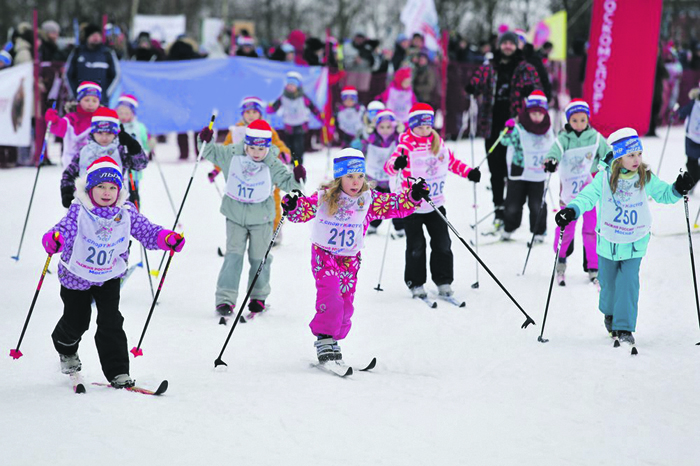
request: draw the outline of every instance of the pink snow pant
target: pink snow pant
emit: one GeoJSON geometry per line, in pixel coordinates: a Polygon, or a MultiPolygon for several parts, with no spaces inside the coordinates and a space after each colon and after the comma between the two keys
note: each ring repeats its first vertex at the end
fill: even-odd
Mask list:
{"type": "Polygon", "coordinates": [[[358,273],[361,259],[359,253],[355,256],[345,256],[335,255],[313,244],[312,249],[312,272],[316,282],[317,293],[316,314],[310,324],[313,335],[323,334],[332,336],[336,340],[345,339],[351,327],[351,319],[354,309],[353,303],[358,273]]]}
{"type": "MultiPolygon", "coordinates": [[[[598,256],[596,250],[596,208],[582,214],[583,222],[582,235],[588,269],[598,269],[598,256]]],[[[566,254],[574,238],[577,220],[573,220],[565,229],[560,254],[560,260],[566,258],[566,254]]],[[[559,242],[560,228],[557,227],[555,236],[554,247],[555,253],[559,242]]]]}

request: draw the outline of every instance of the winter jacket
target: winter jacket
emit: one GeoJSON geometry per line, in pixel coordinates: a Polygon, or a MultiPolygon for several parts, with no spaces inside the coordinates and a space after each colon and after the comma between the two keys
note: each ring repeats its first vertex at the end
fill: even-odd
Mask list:
{"type": "MultiPolygon", "coordinates": [[[[686,119],[685,126],[686,134],[687,134],[690,122],[690,116],[694,107],[697,107],[696,111],[700,112],[700,89],[693,89],[690,94],[696,95],[696,98],[692,99],[685,105],[679,109],[679,119],[686,119]]],[[[685,136],[685,149],[687,157],[692,160],[700,160],[700,144],[685,136]]]]}
{"type": "Polygon", "coordinates": [[[438,84],[437,77],[434,69],[429,65],[420,67],[416,67],[413,73],[413,89],[417,99],[421,102],[430,104],[433,100],[433,96],[438,84]]]}
{"type": "Polygon", "coordinates": [[[548,72],[540,55],[536,53],[532,44],[525,44],[523,51],[523,55],[526,61],[534,67],[540,80],[542,89],[548,100],[552,98],[552,87],[548,72]]]}
{"type": "Polygon", "coordinates": [[[114,51],[106,46],[101,45],[93,49],[84,44],[82,44],[72,51],[66,62],[65,75],[73,96],[77,95],[77,87],[84,81],[89,81],[97,83],[102,87],[102,101],[106,103],[117,85],[120,81],[120,68],[118,59],[114,51]]]}
{"type": "Polygon", "coordinates": [[[596,137],[598,137],[598,149],[591,167],[591,174],[597,173],[600,161],[604,159],[606,155],[611,149],[607,144],[606,139],[590,126],[583,131],[578,136],[575,131],[567,124],[564,130],[560,131],[556,141],[549,150],[545,160],[553,160],[560,162],[563,152],[569,149],[574,149],[594,145],[596,142],[596,137]]]}
{"type": "Polygon", "coordinates": [[[134,155],[129,155],[125,146],[119,145],[117,137],[111,144],[105,146],[101,146],[90,137],[88,144],[81,149],[79,153],[75,155],[73,159],[63,172],[60,185],[62,192],[64,188],[71,187],[75,188],[76,184],[76,179],[80,176],[86,176],[80,173],[80,161],[82,157],[85,161],[84,166],[88,165],[101,157],[111,157],[117,150],[122,164],[120,168],[126,176],[126,170],[139,171],[145,169],[148,163],[148,157],[142,148],[141,153],[134,155]]]}
{"type": "MultiPolygon", "coordinates": [[[[58,269],[58,277],[61,284],[68,289],[79,290],[86,290],[93,286],[101,286],[104,282],[90,282],[69,272],[66,266],[70,261],[76,239],[78,227],[78,215],[81,209],[86,209],[94,215],[104,218],[113,218],[124,206],[131,219],[130,234],[148,249],[153,250],[158,249],[157,238],[163,227],[152,223],[138,211],[136,207],[130,202],[126,201],[128,194],[127,190],[121,189],[116,206],[112,207],[100,207],[93,204],[85,190],[85,178],[76,180],[77,189],[76,198],[70,206],[64,218],[48,231],[51,232],[60,232],[65,242],[58,269]]],[[[129,251],[121,254],[122,259],[128,264],[129,251]]]]}
{"type": "MultiPolygon", "coordinates": [[[[620,261],[643,257],[646,253],[651,233],[633,243],[613,243],[604,238],[600,233],[602,212],[607,209],[615,209],[615,205],[602,201],[603,183],[609,183],[611,169],[610,171],[609,158],[599,164],[600,172],[589,185],[585,187],[567,207],[574,209],[577,218],[597,205],[597,223],[596,227],[597,239],[597,245],[596,250],[598,255],[612,261],[620,261]]],[[[647,195],[652,197],[657,203],[671,204],[680,200],[682,196],[677,192],[674,186],[661,180],[652,173],[651,178],[645,185],[645,191],[647,195]]],[[[634,177],[637,173],[624,170],[620,177],[622,179],[629,179],[634,177]]]]}
{"type": "Polygon", "coordinates": [[[63,146],[62,159],[64,166],[67,166],[72,160],[88,142],[90,131],[91,119],[95,112],[86,112],[79,104],[75,111],[67,114],[55,123],[51,125],[51,133],[59,137],[63,138],[63,146]]]}
{"type": "MultiPolygon", "coordinates": [[[[225,217],[233,222],[243,226],[250,225],[256,225],[271,222],[275,219],[275,201],[272,195],[262,202],[256,203],[242,203],[224,194],[222,201],[220,211],[225,217]]],[[[279,149],[272,144],[268,153],[262,162],[269,167],[272,184],[277,186],[284,191],[289,192],[295,189],[303,189],[302,184],[295,180],[292,172],[278,159],[279,149]]],[[[206,159],[221,167],[226,180],[228,180],[232,157],[246,157],[244,142],[231,145],[207,144],[201,156],[206,159]]],[[[197,143],[201,148],[201,141],[198,136],[197,143]]]]}
{"type": "Polygon", "coordinates": [[[305,94],[300,87],[295,94],[290,94],[285,90],[281,96],[276,99],[273,103],[268,106],[267,113],[276,113],[281,107],[283,112],[282,118],[285,125],[285,131],[292,133],[291,132],[295,126],[303,126],[306,131],[308,124],[308,116],[304,123],[295,125],[289,124],[289,121],[285,119],[283,101],[283,97],[292,100],[303,99],[303,105],[314,115],[321,120],[321,113],[310,98],[305,94]]]}
{"type": "MultiPolygon", "coordinates": [[[[492,133],[493,113],[497,80],[497,68],[508,66],[500,63],[501,53],[497,51],[491,61],[480,66],[475,72],[465,89],[467,93],[477,96],[482,96],[479,111],[477,129],[477,136],[488,138],[492,133]]],[[[534,67],[523,59],[522,55],[518,50],[511,59],[518,62],[510,79],[509,90],[510,109],[507,115],[500,115],[499,119],[504,121],[510,118],[514,118],[524,107],[524,99],[533,91],[542,88],[541,82],[534,67]]]]}
{"type": "Polygon", "coordinates": [[[374,99],[385,103],[387,109],[391,110],[395,113],[397,121],[406,124],[408,121],[408,116],[411,108],[417,101],[416,95],[412,89],[404,89],[397,81],[396,83],[396,77],[385,90],[374,99]]]}

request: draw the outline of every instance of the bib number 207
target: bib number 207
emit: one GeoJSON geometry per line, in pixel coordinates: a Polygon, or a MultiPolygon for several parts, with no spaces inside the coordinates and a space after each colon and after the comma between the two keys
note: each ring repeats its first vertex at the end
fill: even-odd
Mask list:
{"type": "Polygon", "coordinates": [[[338,246],[344,248],[351,247],[355,242],[355,230],[339,230],[335,228],[330,229],[331,236],[328,241],[328,245],[338,246]]]}
{"type": "Polygon", "coordinates": [[[109,250],[109,254],[106,250],[100,250],[99,252],[92,246],[87,249],[90,253],[86,259],[86,262],[97,265],[102,266],[111,261],[114,251],[114,249],[109,250]]]}

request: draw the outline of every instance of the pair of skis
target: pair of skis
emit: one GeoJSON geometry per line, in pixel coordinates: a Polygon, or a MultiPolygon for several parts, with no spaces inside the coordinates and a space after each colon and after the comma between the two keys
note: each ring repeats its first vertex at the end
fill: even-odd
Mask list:
{"type": "MultiPolygon", "coordinates": [[[[168,380],[163,380],[155,391],[137,386],[129,387],[125,387],[124,390],[135,393],[154,396],[159,396],[166,392],[168,388],[168,380]]],[[[79,394],[86,394],[86,387],[81,375],[77,372],[69,375],[73,388],[74,393],[79,394]]],[[[93,382],[92,385],[104,387],[117,388],[108,383],[93,382]]]]}
{"type": "MultiPolygon", "coordinates": [[[[609,335],[612,337],[613,341],[613,347],[616,348],[620,347],[622,343],[619,337],[616,333],[617,332],[613,332],[609,335]]],[[[638,350],[636,346],[636,343],[624,342],[629,346],[630,350],[630,354],[632,355],[636,355],[638,354],[638,350]]]]}
{"type": "MultiPolygon", "coordinates": [[[[254,312],[250,311],[245,315],[241,315],[240,319],[240,323],[245,323],[250,322],[256,318],[259,315],[267,311],[267,308],[262,311],[258,312],[254,312]]],[[[219,325],[227,325],[229,321],[232,317],[228,316],[220,316],[219,325]]]]}
{"type": "MultiPolygon", "coordinates": [[[[446,296],[438,295],[438,298],[455,306],[459,308],[463,308],[467,306],[465,301],[461,301],[457,299],[453,296],[446,296]]],[[[429,308],[434,309],[438,307],[437,301],[433,300],[427,296],[417,296],[416,298],[424,302],[429,308]]]]}
{"type": "MultiPolygon", "coordinates": [[[[342,378],[353,375],[354,371],[353,367],[347,365],[341,361],[328,361],[321,363],[313,364],[311,365],[325,372],[338,376],[342,378]]],[[[361,372],[366,372],[370,371],[376,367],[377,358],[373,358],[367,366],[361,369],[357,369],[361,372]]]]}

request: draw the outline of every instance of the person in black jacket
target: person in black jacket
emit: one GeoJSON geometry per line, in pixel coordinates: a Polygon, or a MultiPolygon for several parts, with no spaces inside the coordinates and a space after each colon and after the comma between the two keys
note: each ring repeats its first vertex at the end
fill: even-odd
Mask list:
{"type": "Polygon", "coordinates": [[[101,103],[107,106],[109,102],[109,97],[113,92],[119,80],[120,69],[117,57],[113,50],[103,45],[101,28],[95,25],[89,24],[84,29],[84,41],[72,51],[67,60],[65,74],[70,89],[75,97],[78,85],[85,81],[95,82],[101,85],[103,90],[101,103]]]}

